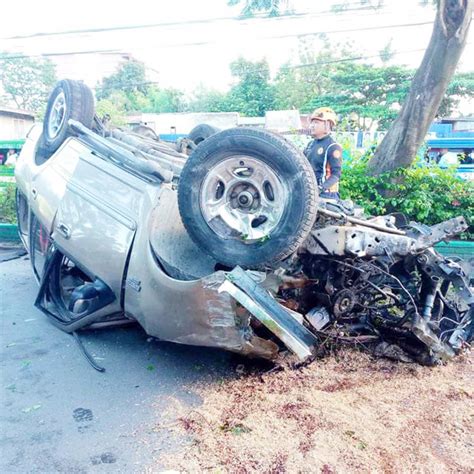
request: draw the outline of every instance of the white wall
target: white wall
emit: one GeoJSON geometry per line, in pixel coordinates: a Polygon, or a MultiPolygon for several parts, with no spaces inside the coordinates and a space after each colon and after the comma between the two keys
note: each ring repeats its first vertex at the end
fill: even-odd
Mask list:
{"type": "Polygon", "coordinates": [[[141,122],[147,125],[159,134],[171,134],[169,133],[185,134],[189,133],[196,125],[205,123],[211,125],[224,129],[238,126],[239,113],[228,112],[230,113],[167,113],[159,114],[143,113],[141,116],[141,122]]]}
{"type": "Polygon", "coordinates": [[[277,111],[270,111],[266,112],[265,117],[265,128],[271,130],[281,132],[301,129],[302,125],[300,116],[300,112],[297,110],[281,110],[277,111]]]}
{"type": "Polygon", "coordinates": [[[9,140],[24,139],[34,122],[33,118],[26,117],[22,117],[22,118],[9,115],[2,115],[0,112],[0,140],[9,140]]]}

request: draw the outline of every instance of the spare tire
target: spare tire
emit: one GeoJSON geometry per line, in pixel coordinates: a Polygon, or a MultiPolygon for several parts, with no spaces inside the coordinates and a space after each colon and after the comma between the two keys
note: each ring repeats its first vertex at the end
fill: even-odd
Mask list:
{"type": "Polygon", "coordinates": [[[74,80],[66,79],[58,82],[49,97],[45,114],[43,126],[43,140],[46,150],[51,154],[55,152],[68,136],[75,135],[69,128],[68,121],[71,119],[78,121],[88,128],[92,127],[94,117],[95,113],[94,108],[94,100],[92,92],[84,83],[74,80]]]}
{"type": "Polygon", "coordinates": [[[217,133],[221,131],[220,129],[211,125],[207,124],[199,124],[190,131],[187,137],[197,145],[208,138],[217,133]]]}
{"type": "Polygon", "coordinates": [[[249,268],[274,267],[281,261],[296,251],[308,235],[315,221],[317,209],[317,186],[314,173],[308,161],[301,152],[279,135],[254,128],[234,128],[217,133],[199,145],[189,158],[182,171],[178,187],[178,204],[183,223],[189,234],[201,249],[221,263],[228,266],[240,265],[249,268]]]}

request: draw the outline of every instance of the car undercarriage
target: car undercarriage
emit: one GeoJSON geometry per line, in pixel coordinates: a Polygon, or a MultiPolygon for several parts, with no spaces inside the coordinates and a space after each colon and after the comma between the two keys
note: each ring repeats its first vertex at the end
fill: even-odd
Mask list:
{"type": "Polygon", "coordinates": [[[356,344],[371,350],[376,355],[433,365],[449,359],[469,345],[474,336],[474,294],[462,263],[440,256],[432,246],[465,231],[469,225],[462,216],[430,227],[408,221],[402,214],[368,217],[352,202],[319,199],[313,172],[305,157],[281,136],[262,130],[239,128],[216,132],[187,148],[191,156],[183,153],[183,144],[162,143],[157,136],[104,127],[91,106],[85,107],[87,118],[69,111],[73,104],[92,97],[82,84],[63,80],[50,100],[42,132],[24,150],[17,169],[19,222],[24,222],[23,241],[34,256],[38,222],[45,265],[34,270],[41,285],[36,304],[59,327],[67,332],[136,320],[150,336],[179,343],[217,347],[253,357],[276,360],[293,353],[300,363],[307,362],[337,344],[356,344]],[[52,171],[58,191],[50,193],[52,171]],[[58,187],[58,175],[65,182],[58,187]],[[47,183],[42,191],[41,179],[47,183]],[[67,97],[76,94],[74,102],[67,97]]]}

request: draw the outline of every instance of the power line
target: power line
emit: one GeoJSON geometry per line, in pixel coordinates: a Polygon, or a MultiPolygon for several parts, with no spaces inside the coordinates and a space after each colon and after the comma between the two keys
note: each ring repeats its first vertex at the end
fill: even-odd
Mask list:
{"type": "MultiPolygon", "coordinates": [[[[254,39],[256,40],[281,39],[295,37],[299,38],[302,37],[346,33],[379,30],[398,28],[414,27],[431,25],[435,22],[416,22],[418,23],[413,23],[393,25],[388,25],[365,27],[345,29],[340,29],[321,31],[317,32],[297,33],[277,35],[269,35],[256,38],[254,39]]],[[[223,42],[217,39],[216,40],[196,42],[179,43],[164,45],[160,45],[163,47],[165,46],[169,48],[175,47],[194,46],[203,46],[213,44],[219,44],[223,42]]]]}
{"type": "MultiPolygon", "coordinates": [[[[279,70],[292,69],[298,69],[307,67],[311,67],[325,65],[337,63],[350,62],[354,61],[367,59],[380,58],[380,54],[375,54],[373,55],[361,56],[325,61],[310,63],[303,64],[291,66],[280,66],[279,70]]],[[[391,56],[396,56],[418,52],[422,52],[426,51],[426,48],[419,48],[421,49],[416,49],[400,51],[395,51],[390,53],[391,56]]],[[[300,79],[300,81],[311,83],[316,82],[310,80],[300,79]]],[[[471,43],[466,43],[466,46],[473,44],[471,43]]]]}
{"type": "Polygon", "coordinates": [[[291,34],[274,36],[270,36],[264,37],[265,39],[270,38],[284,38],[296,36],[298,37],[305,36],[313,36],[321,34],[329,34],[340,33],[353,32],[374,30],[385,29],[397,28],[419,26],[433,24],[433,22],[420,22],[418,23],[403,24],[393,25],[386,25],[380,26],[366,27],[347,29],[331,30],[320,32],[313,33],[315,32],[296,34],[291,34]]]}
{"type": "MultiPolygon", "coordinates": [[[[300,68],[316,66],[320,66],[337,63],[350,62],[359,60],[375,58],[379,57],[378,53],[377,55],[360,56],[354,57],[344,58],[333,60],[323,61],[312,63],[303,64],[291,66],[282,66],[278,69],[296,69],[300,68]]],[[[121,89],[127,89],[143,85],[154,84],[159,84],[155,81],[148,81],[146,82],[140,82],[127,84],[121,87],[121,89]]],[[[394,56],[397,55],[410,54],[416,52],[421,52],[426,50],[421,48],[422,49],[418,49],[408,50],[390,53],[394,56]]],[[[307,81],[301,78],[301,81],[308,82],[314,82],[312,81],[307,81]]]]}
{"type": "MultiPolygon", "coordinates": [[[[347,58],[343,58],[304,64],[297,64],[293,66],[280,66],[279,70],[280,69],[298,69],[307,67],[318,66],[324,66],[330,64],[357,61],[364,59],[369,59],[376,58],[380,57],[380,54],[372,54],[374,55],[360,56],[354,56],[347,58]]],[[[128,89],[139,86],[155,84],[160,84],[156,81],[146,81],[144,82],[123,83],[120,87],[122,89],[128,89]]],[[[424,48],[420,48],[418,49],[413,49],[402,51],[395,51],[390,54],[393,56],[397,56],[405,54],[409,54],[417,52],[421,52],[427,50],[424,48]]],[[[82,52],[88,54],[94,52],[92,51],[88,52],[82,52]]],[[[473,43],[466,43],[466,46],[471,44],[473,43]]],[[[60,53],[63,54],[71,54],[69,53],[60,53]]],[[[103,51],[108,53],[108,50],[103,51]]]]}
{"type": "MultiPolygon", "coordinates": [[[[343,58],[325,61],[309,63],[300,64],[291,66],[281,66],[280,69],[297,69],[316,66],[347,62],[367,59],[380,58],[380,53],[378,54],[363,56],[356,56],[347,58],[343,58]]],[[[426,50],[426,48],[421,48],[417,49],[407,50],[396,52],[398,51],[390,52],[390,56],[409,54],[416,52],[421,52],[426,50]]]]}
{"type": "Polygon", "coordinates": [[[20,59],[35,58],[49,57],[62,56],[85,55],[90,54],[97,54],[101,53],[105,54],[109,54],[113,53],[126,55],[121,49],[109,49],[107,50],[97,50],[75,51],[59,53],[43,53],[34,55],[30,55],[20,54],[14,55],[6,54],[0,55],[0,60],[20,59]]]}
{"type": "Polygon", "coordinates": [[[52,53],[30,54],[24,54],[10,55],[8,54],[0,55],[0,61],[12,59],[42,58],[47,58],[57,56],[73,56],[77,54],[112,54],[112,53],[125,55],[128,54],[119,49],[93,49],[86,51],[69,51],[65,53],[52,53]]]}
{"type": "MultiPolygon", "coordinates": [[[[148,85],[152,85],[159,84],[159,82],[155,81],[144,81],[144,82],[124,83],[126,84],[120,86],[120,90],[132,89],[136,87],[148,85]]],[[[99,84],[98,86],[91,88],[95,90],[102,88],[99,84]]]]}
{"type": "MultiPolygon", "coordinates": [[[[368,27],[355,28],[347,29],[329,30],[317,32],[313,32],[282,35],[275,35],[262,37],[261,39],[274,39],[294,37],[313,36],[324,34],[334,34],[347,32],[370,31],[383,29],[402,28],[426,25],[433,24],[433,22],[421,22],[417,23],[413,23],[393,25],[387,25],[368,27]]],[[[23,54],[13,55],[0,55],[0,60],[7,59],[21,59],[33,57],[44,57],[65,56],[79,54],[109,53],[112,52],[120,52],[120,50],[90,50],[84,51],[54,53],[44,53],[36,55],[27,55],[23,54]]],[[[186,43],[182,43],[167,45],[167,47],[194,46],[208,45],[219,41],[210,41],[186,43]]]]}
{"type": "MultiPolygon", "coordinates": [[[[67,30],[56,32],[38,32],[26,35],[18,35],[0,38],[3,40],[33,39],[33,38],[66,35],[80,35],[88,33],[93,34],[106,32],[154,28],[175,26],[201,24],[205,24],[224,21],[245,22],[256,20],[266,20],[274,22],[279,20],[294,19],[324,15],[341,15],[358,11],[370,11],[379,12],[383,7],[376,9],[370,6],[358,6],[360,7],[346,9],[339,12],[332,10],[325,10],[317,12],[294,13],[281,15],[274,17],[263,16],[263,14],[252,17],[243,17],[239,18],[231,17],[220,17],[203,19],[154,23],[148,24],[128,25],[82,29],[67,30]]],[[[361,5],[357,1],[352,5],[361,5]]]]}
{"type": "Polygon", "coordinates": [[[27,35],[20,35],[2,38],[2,40],[31,39],[41,37],[67,35],[80,35],[88,33],[91,34],[107,32],[140,29],[144,29],[173,26],[199,24],[212,23],[218,21],[228,21],[230,20],[239,21],[238,19],[231,17],[218,17],[216,18],[197,20],[192,20],[177,22],[167,22],[148,24],[126,25],[111,27],[106,27],[85,29],[67,30],[56,32],[38,32],[27,35]]]}

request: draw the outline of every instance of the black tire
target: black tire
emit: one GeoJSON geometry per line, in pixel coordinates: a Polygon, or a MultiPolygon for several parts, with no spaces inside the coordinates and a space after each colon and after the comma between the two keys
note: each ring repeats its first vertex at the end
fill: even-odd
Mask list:
{"type": "Polygon", "coordinates": [[[84,83],[77,81],[66,79],[58,82],[49,97],[45,114],[43,126],[43,130],[44,146],[51,155],[57,150],[67,137],[74,135],[68,125],[69,118],[78,121],[88,128],[92,128],[95,113],[94,106],[94,100],[92,92],[84,83]],[[64,108],[61,107],[61,101],[64,101],[64,108]]]}
{"type": "Polygon", "coordinates": [[[207,124],[199,124],[190,131],[187,137],[197,145],[210,137],[215,134],[221,131],[220,129],[211,125],[207,124]]]}
{"type": "MultiPolygon", "coordinates": [[[[239,265],[248,268],[276,267],[281,261],[295,252],[307,237],[316,219],[318,194],[314,172],[303,154],[279,135],[254,128],[235,128],[226,130],[212,136],[198,146],[186,163],[181,174],[178,189],[178,201],[180,213],[184,225],[191,237],[202,250],[224,265],[231,266],[239,265]],[[206,175],[215,168],[235,156],[238,161],[240,156],[248,157],[256,163],[261,163],[264,168],[271,170],[285,189],[279,217],[275,226],[267,237],[249,243],[242,238],[230,235],[224,237],[213,229],[205,218],[200,202],[204,192],[206,175]]],[[[276,195],[275,202],[279,201],[276,195]]]]}

